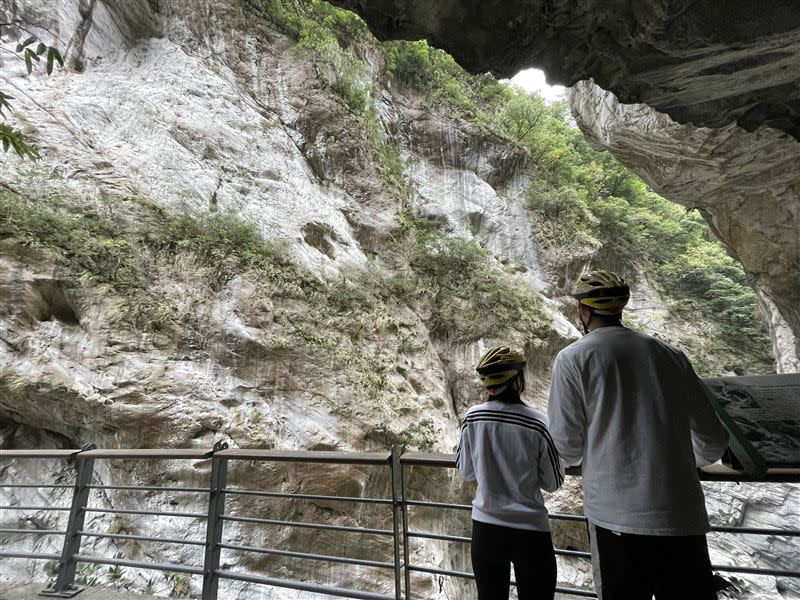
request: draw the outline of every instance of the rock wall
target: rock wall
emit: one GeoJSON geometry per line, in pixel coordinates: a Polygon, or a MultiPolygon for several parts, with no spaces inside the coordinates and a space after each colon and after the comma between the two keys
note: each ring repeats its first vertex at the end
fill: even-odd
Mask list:
{"type": "Polygon", "coordinates": [[[358,11],[380,39],[425,39],[451,53],[464,67],[476,73],[489,71],[510,77],[522,68],[543,68],[551,82],[575,87],[571,93],[573,110],[585,133],[610,151],[667,198],[691,207],[708,208],[708,221],[719,237],[741,260],[766,298],[762,305],[769,318],[776,355],[783,371],[798,371],[798,230],[800,140],[800,59],[800,12],[791,1],[778,0],[757,6],[745,1],[724,4],[703,0],[620,2],[598,2],[594,0],[527,0],[521,4],[472,0],[433,3],[422,0],[334,0],[335,4],[358,11]]]}
{"type": "MultiPolygon", "coordinates": [[[[174,2],[157,7],[152,2],[72,2],[57,5],[27,2],[4,5],[0,20],[17,19],[46,39],[66,40],[66,70],[26,77],[22,63],[3,63],[2,86],[14,90],[16,114],[44,157],[34,166],[6,153],[0,167],[3,191],[32,202],[51,201],[53,206],[78,215],[98,215],[124,229],[148,224],[153,215],[230,211],[256,225],[264,237],[282,243],[291,260],[320,280],[348,279],[352,269],[386,271],[389,246],[398,234],[397,211],[412,208],[438,221],[447,233],[481,242],[497,256],[496,268],[513,267],[534,285],[540,278],[536,254],[520,202],[516,150],[460,122],[426,117],[414,103],[399,101],[384,88],[377,102],[382,137],[396,136],[406,158],[410,191],[401,191],[385,179],[361,122],[320,81],[317,64],[297,57],[290,41],[239,3],[174,2]]],[[[209,447],[219,438],[237,446],[369,451],[400,442],[427,449],[454,450],[461,411],[479,397],[471,366],[493,340],[489,331],[458,342],[436,334],[411,306],[377,306],[367,320],[315,321],[308,295],[264,289],[258,274],[243,273],[212,289],[199,282],[210,267],[189,253],[144,257],[150,283],[188,328],[138,329],[119,320],[123,299],[116,290],[57,265],[47,250],[6,238],[0,260],[3,447],[77,446],[90,440],[102,447],[209,447]],[[334,354],[294,337],[298,332],[337,346],[334,354]],[[381,378],[380,393],[372,393],[371,369],[381,378]]],[[[388,495],[386,475],[357,470],[263,468],[246,476],[247,486],[346,495],[388,495]]],[[[388,590],[392,577],[371,570],[334,567],[321,572],[315,564],[232,555],[229,565],[344,586],[388,590]]],[[[314,503],[250,503],[239,512],[386,528],[388,515],[314,503]]],[[[208,465],[164,462],[149,468],[126,464],[98,465],[97,483],[155,482],[152,472],[169,481],[201,485],[208,465]]],[[[553,354],[578,334],[555,309],[548,309],[539,340],[513,335],[509,342],[532,346],[531,381],[544,380],[553,354]]],[[[97,514],[87,524],[92,530],[150,536],[202,538],[201,524],[157,518],[144,522],[97,514]]],[[[233,525],[226,535],[235,543],[318,551],[320,539],[304,531],[263,530],[233,525]]],[[[197,564],[198,557],[165,544],[119,543],[87,539],[87,552],[197,564]]],[[[347,536],[329,541],[331,554],[389,557],[391,549],[379,540],[363,543],[347,536]]],[[[428,543],[414,551],[422,563],[441,564],[464,560],[463,550],[428,543]]],[[[460,584],[420,575],[414,587],[430,597],[461,597],[460,584]]],[[[204,511],[200,498],[151,494],[141,506],[204,511]]],[[[4,476],[70,480],[70,467],[54,465],[43,473],[28,472],[23,463],[5,466],[4,476]]],[[[296,598],[296,593],[242,585],[226,588],[228,598],[296,598]]],[[[45,578],[42,566],[2,563],[2,578],[45,578]]],[[[22,518],[4,513],[4,525],[25,527],[30,518],[55,528],[64,523],[44,513],[22,518]]],[[[57,550],[57,540],[4,538],[4,546],[57,550]]],[[[96,506],[121,507],[135,502],[131,493],[108,493],[92,498],[96,506]]],[[[200,583],[153,577],[158,593],[177,593],[200,583]]],[[[451,473],[435,482],[435,489],[465,498],[451,473]]],[[[122,580],[139,589],[148,587],[148,574],[128,570],[122,580]]],[[[42,503],[42,496],[19,493],[3,498],[11,503],[42,503]]],[[[104,571],[84,570],[80,576],[109,584],[104,571]]],[[[547,389],[537,383],[532,396],[541,406],[547,389]]],[[[459,520],[430,524],[442,531],[459,520]]]]}

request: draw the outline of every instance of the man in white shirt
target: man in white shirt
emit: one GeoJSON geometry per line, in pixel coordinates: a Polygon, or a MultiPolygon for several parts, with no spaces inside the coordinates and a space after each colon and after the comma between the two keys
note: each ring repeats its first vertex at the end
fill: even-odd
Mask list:
{"type": "Polygon", "coordinates": [[[653,337],[621,326],[621,313],[630,296],[629,286],[617,274],[596,270],[581,278],[573,295],[578,301],[585,336],[560,352],[554,361],[548,411],[551,436],[562,459],[569,465],[582,464],[585,513],[589,521],[595,584],[600,600],[679,600],[707,600],[715,598],[705,534],[710,530],[697,468],[720,459],[727,446],[728,436],[707,399],[704,387],[683,352],[653,337]]]}

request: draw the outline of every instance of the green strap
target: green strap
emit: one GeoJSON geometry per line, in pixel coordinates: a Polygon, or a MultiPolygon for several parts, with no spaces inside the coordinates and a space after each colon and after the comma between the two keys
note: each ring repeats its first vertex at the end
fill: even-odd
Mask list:
{"type": "Polygon", "coordinates": [[[767,471],[767,462],[752,444],[720,403],[711,387],[704,381],[707,396],[714,410],[729,433],[729,449],[740,463],[746,474],[756,479],[765,477],[767,471]]]}

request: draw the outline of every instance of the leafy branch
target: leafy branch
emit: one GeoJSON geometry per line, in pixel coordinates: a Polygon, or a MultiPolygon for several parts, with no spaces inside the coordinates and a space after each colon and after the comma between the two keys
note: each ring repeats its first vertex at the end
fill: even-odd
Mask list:
{"type": "MultiPolygon", "coordinates": [[[[41,41],[39,37],[16,23],[0,23],[0,27],[7,27],[30,34],[26,38],[17,44],[14,52],[8,51],[24,61],[28,76],[33,72],[36,63],[41,63],[44,56],[46,75],[51,75],[56,63],[62,68],[64,64],[63,57],[58,49],[41,41]]],[[[0,143],[6,153],[12,148],[20,158],[38,159],[40,155],[35,146],[27,142],[22,131],[2,122],[0,126],[0,143]]],[[[10,102],[14,98],[0,91],[0,115],[5,121],[10,118],[12,111],[12,106],[10,102]]]]}
{"type": "Polygon", "coordinates": [[[23,52],[23,55],[28,75],[32,73],[34,65],[32,61],[40,62],[40,57],[46,53],[46,71],[47,75],[51,75],[53,70],[54,62],[58,62],[59,66],[63,67],[64,61],[58,49],[52,46],[47,45],[40,41],[37,36],[32,35],[23,41],[17,44],[16,49],[17,53],[23,52]],[[35,42],[38,42],[35,51],[30,48],[35,42]]]}
{"type": "Polygon", "coordinates": [[[12,149],[22,158],[29,158],[33,160],[40,158],[38,150],[33,146],[27,143],[21,131],[15,129],[4,123],[0,123],[0,143],[2,143],[4,153],[12,149]]]}

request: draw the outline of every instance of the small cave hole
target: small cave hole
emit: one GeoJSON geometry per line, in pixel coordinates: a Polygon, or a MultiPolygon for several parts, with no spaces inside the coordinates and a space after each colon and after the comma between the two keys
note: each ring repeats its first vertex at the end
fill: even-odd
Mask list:
{"type": "Polygon", "coordinates": [[[318,250],[330,258],[335,260],[335,250],[331,238],[339,242],[339,239],[332,227],[329,225],[316,222],[309,222],[302,229],[303,238],[306,243],[318,250]]]}
{"type": "Polygon", "coordinates": [[[470,212],[467,216],[467,226],[469,231],[472,235],[476,235],[480,232],[482,228],[484,215],[478,212],[470,212]]]}
{"type": "Polygon", "coordinates": [[[63,283],[57,280],[45,279],[33,281],[28,298],[28,313],[37,321],[41,322],[56,320],[68,325],[79,325],[81,319],[65,294],[63,283]]]}

